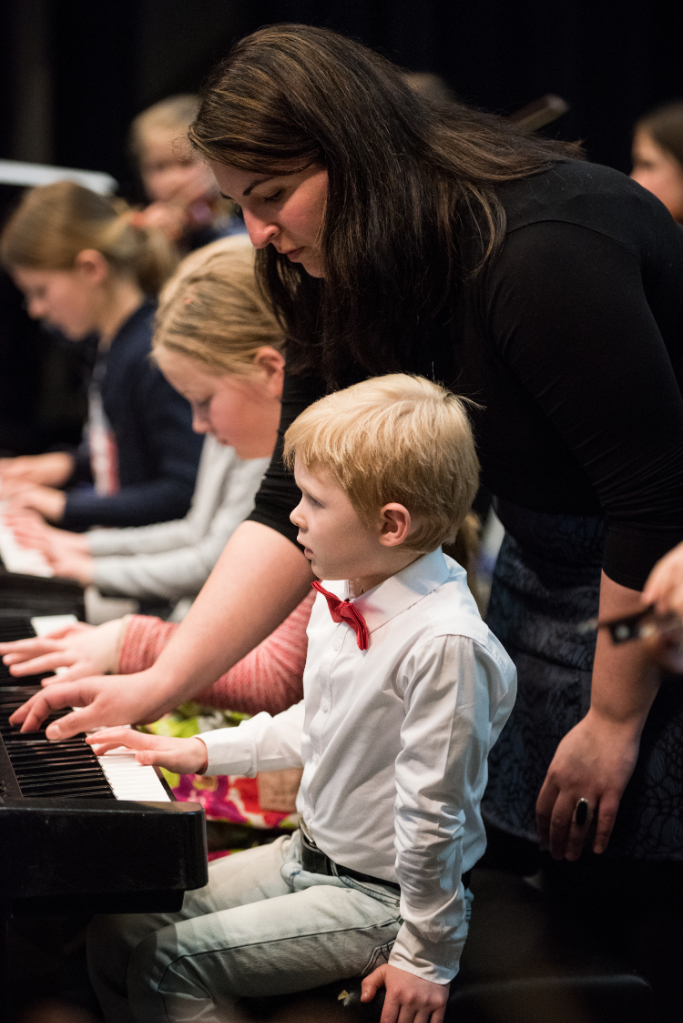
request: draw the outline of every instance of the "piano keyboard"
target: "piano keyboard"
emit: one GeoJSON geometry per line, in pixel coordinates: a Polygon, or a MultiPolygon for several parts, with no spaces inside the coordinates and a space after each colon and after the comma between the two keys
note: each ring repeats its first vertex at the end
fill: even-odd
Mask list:
{"type": "Polygon", "coordinates": [[[13,531],[6,525],[2,513],[6,502],[0,500],[0,556],[8,572],[45,577],[51,577],[55,574],[40,550],[21,547],[15,538],[13,531]]]}
{"type": "MultiPolygon", "coordinates": [[[[153,767],[140,765],[131,751],[118,749],[97,757],[82,735],[63,741],[54,742],[47,739],[44,729],[34,733],[22,733],[9,725],[9,717],[36,690],[18,687],[0,693],[0,737],[12,768],[21,798],[38,797],[42,798],[71,797],[154,802],[171,802],[170,795],[153,767]]],[[[45,722],[44,727],[68,712],[62,711],[54,714],[45,722]]]]}
{"type": "MultiPolygon", "coordinates": [[[[41,616],[31,617],[29,614],[6,612],[0,614],[0,642],[7,642],[44,635],[55,630],[77,622],[76,616],[72,614],[41,616]]],[[[10,674],[9,668],[0,658],[0,686],[14,686],[18,685],[27,686],[37,684],[45,677],[53,675],[51,670],[38,675],[26,676],[20,679],[10,674]]],[[[64,669],[56,669],[58,673],[64,669]]]]}

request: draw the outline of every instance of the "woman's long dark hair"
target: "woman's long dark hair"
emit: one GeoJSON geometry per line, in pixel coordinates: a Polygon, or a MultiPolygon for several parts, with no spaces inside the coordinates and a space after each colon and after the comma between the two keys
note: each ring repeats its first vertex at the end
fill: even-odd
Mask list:
{"type": "Polygon", "coordinates": [[[287,353],[300,366],[313,365],[334,380],[347,353],[373,374],[396,370],[462,281],[476,272],[501,245],[505,230],[505,214],[496,190],[501,183],[531,175],[568,156],[567,147],[525,135],[503,120],[459,105],[437,106],[411,91],[398,68],[362,45],[324,28],[286,24],[267,27],[238,42],[210,79],[189,135],[194,145],[212,160],[255,172],[281,170],[286,160],[302,168],[315,163],[326,166],[329,182],[322,243],[326,279],[313,279],[270,246],[258,253],[257,270],[290,339],[287,353]]]}

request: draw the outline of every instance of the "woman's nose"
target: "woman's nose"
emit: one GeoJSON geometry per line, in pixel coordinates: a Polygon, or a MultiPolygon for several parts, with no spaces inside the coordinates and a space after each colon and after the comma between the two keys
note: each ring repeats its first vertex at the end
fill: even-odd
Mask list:
{"type": "Polygon", "coordinates": [[[267,221],[263,221],[247,211],[243,210],[244,221],[251,241],[255,248],[259,249],[264,248],[270,243],[273,242],[278,232],[277,225],[267,221]]]}

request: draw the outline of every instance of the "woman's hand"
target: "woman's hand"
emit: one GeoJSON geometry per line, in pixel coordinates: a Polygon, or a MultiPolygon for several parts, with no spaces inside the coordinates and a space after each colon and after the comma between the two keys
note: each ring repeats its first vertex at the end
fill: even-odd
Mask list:
{"type": "Polygon", "coordinates": [[[46,686],[33,696],[11,716],[10,721],[13,726],[21,725],[22,732],[36,731],[54,711],[66,708],[79,708],[50,724],[46,731],[47,737],[52,740],[63,739],[104,726],[152,723],[176,706],[179,701],[173,693],[165,699],[159,695],[158,682],[153,668],[137,674],[98,676],[63,682],[61,678],[46,686]]]}
{"type": "Polygon", "coordinates": [[[60,486],[66,482],[72,474],[74,469],[74,461],[73,456],[65,452],[53,452],[47,454],[0,459],[0,479],[3,485],[11,480],[21,480],[25,483],[43,484],[49,486],[60,486]]]}
{"type": "Polygon", "coordinates": [[[443,1023],[450,985],[443,985],[428,981],[413,974],[385,963],[363,979],[361,990],[361,1002],[366,1003],[371,1001],[381,986],[386,987],[386,995],[382,1012],[380,1023],[443,1023]]]}
{"type": "Polygon", "coordinates": [[[208,751],[203,741],[198,738],[176,738],[142,733],[130,728],[118,727],[99,731],[88,737],[86,741],[98,756],[110,750],[124,747],[136,751],[136,760],[141,764],[162,767],[179,774],[204,773],[208,763],[208,751]]]}
{"type": "MultiPolygon", "coordinates": [[[[541,841],[548,846],[554,858],[577,859],[588,834],[591,821],[597,814],[597,827],[593,848],[596,853],[603,852],[609,841],[622,795],[636,765],[642,729],[659,687],[658,673],[643,642],[637,641],[614,645],[606,629],[598,631],[592,682],[591,707],[586,717],[565,736],[558,746],[536,804],[537,820],[541,841]],[[576,821],[577,802],[583,799],[587,800],[589,812],[583,825],[576,821]]],[[[641,593],[614,583],[603,572],[599,616],[605,620],[626,616],[640,605],[641,593]]]]}
{"type": "Polygon", "coordinates": [[[671,551],[655,565],[646,583],[642,596],[643,602],[649,604],[655,604],[658,613],[663,614],[674,612],[683,618],[683,542],[671,551]]]}
{"type": "Polygon", "coordinates": [[[541,841],[555,859],[575,860],[579,858],[592,820],[597,813],[597,823],[593,847],[594,852],[601,853],[606,847],[614,825],[621,797],[634,769],[638,757],[640,731],[630,725],[618,725],[589,711],[585,718],[564,737],[557,749],[536,804],[537,823],[541,841]],[[587,799],[589,811],[583,825],[576,822],[576,806],[580,799],[587,799]]]}
{"type": "Polygon", "coordinates": [[[97,628],[80,622],[44,636],[7,643],[0,643],[0,655],[6,665],[10,666],[11,675],[18,678],[63,668],[63,672],[53,678],[44,680],[44,684],[78,679],[90,676],[111,673],[117,671],[118,651],[127,618],[107,622],[97,628]]]}

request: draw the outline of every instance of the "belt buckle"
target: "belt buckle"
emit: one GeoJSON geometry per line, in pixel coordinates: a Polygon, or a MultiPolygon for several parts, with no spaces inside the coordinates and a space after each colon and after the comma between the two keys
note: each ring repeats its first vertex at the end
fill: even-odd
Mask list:
{"type": "Polygon", "coordinates": [[[320,874],[327,876],[332,875],[331,864],[329,858],[317,846],[307,831],[302,826],[301,831],[301,847],[302,851],[301,858],[302,867],[308,872],[320,874]]]}

